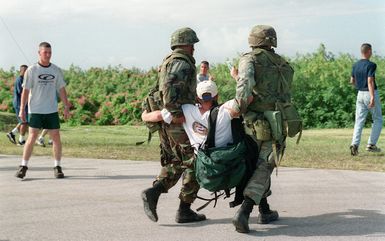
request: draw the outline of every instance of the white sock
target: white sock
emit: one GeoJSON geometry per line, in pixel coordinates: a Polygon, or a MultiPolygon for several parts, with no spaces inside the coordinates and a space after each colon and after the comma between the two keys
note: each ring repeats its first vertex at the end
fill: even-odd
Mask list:
{"type": "Polygon", "coordinates": [[[55,168],[56,166],[60,166],[61,165],[61,161],[59,160],[55,160],[54,163],[55,168]]]}
{"type": "Polygon", "coordinates": [[[22,160],[21,165],[22,166],[28,166],[28,160],[22,160]]]}
{"type": "Polygon", "coordinates": [[[19,142],[21,142],[25,141],[24,135],[20,135],[19,138],[19,142]]]}
{"type": "Polygon", "coordinates": [[[16,127],[11,131],[13,134],[17,134],[18,133],[18,129],[16,127]]]}

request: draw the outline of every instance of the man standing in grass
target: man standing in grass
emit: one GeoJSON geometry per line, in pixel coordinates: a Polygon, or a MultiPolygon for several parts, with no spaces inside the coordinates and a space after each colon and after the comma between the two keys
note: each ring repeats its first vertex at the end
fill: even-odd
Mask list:
{"type": "Polygon", "coordinates": [[[213,82],[214,78],[209,74],[209,62],[205,60],[201,62],[200,67],[200,71],[197,75],[197,83],[208,80],[212,80],[213,82]]]}
{"type": "Polygon", "coordinates": [[[358,149],[360,142],[362,132],[368,112],[371,112],[373,123],[366,150],[370,152],[379,152],[382,150],[376,146],[378,140],[381,132],[383,120],[380,100],[375,79],[376,64],[369,60],[372,55],[372,48],[370,44],[364,43],[361,47],[361,53],[362,59],[356,62],[353,66],[350,82],[358,91],[356,102],[356,109],[354,130],[351,147],[350,145],[351,156],[355,156],[358,155],[358,149]]]}
{"type": "Polygon", "coordinates": [[[47,129],[53,141],[54,167],[54,176],[57,178],[63,178],[64,176],[60,163],[61,162],[62,148],[59,131],[60,127],[56,94],[58,92],[64,105],[64,117],[68,119],[70,104],[68,101],[63,74],[60,68],[50,62],[52,53],[50,44],[46,42],[42,42],[39,46],[39,62],[29,67],[26,72],[23,87],[19,116],[22,121],[26,122],[25,107],[28,99],[29,115],[29,135],[23,151],[23,158],[20,166],[16,174],[17,178],[24,178],[28,167],[28,162],[31,156],[33,150],[33,146],[38,136],[40,129],[47,129]]]}
{"type": "MultiPolygon", "coordinates": [[[[11,132],[7,133],[7,136],[10,141],[14,144],[24,145],[25,143],[25,134],[27,130],[27,123],[21,120],[18,115],[20,110],[21,95],[23,90],[23,86],[22,88],[24,77],[25,72],[29,66],[25,65],[20,65],[19,77],[16,79],[14,87],[13,106],[17,117],[18,123],[17,125],[11,132]],[[16,135],[18,132],[20,133],[18,142],[16,142],[16,135]]],[[[25,114],[27,115],[28,110],[29,109],[25,108],[25,114]]]]}

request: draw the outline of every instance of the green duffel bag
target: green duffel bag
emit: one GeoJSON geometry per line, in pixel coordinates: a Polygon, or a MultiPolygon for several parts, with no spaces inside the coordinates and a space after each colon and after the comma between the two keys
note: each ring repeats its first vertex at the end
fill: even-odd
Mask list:
{"type": "Polygon", "coordinates": [[[197,181],[200,185],[202,187],[210,191],[214,192],[222,190],[230,189],[238,185],[245,173],[246,167],[244,158],[246,151],[246,144],[242,141],[237,144],[224,147],[214,147],[204,150],[199,148],[195,162],[195,172],[197,181]]]}
{"type": "Polygon", "coordinates": [[[208,124],[208,133],[206,141],[198,150],[194,164],[196,179],[200,186],[210,191],[215,192],[223,190],[228,190],[238,185],[244,176],[246,168],[245,158],[247,149],[244,139],[244,134],[242,120],[238,119],[232,119],[231,128],[233,139],[233,144],[222,147],[215,147],[215,140],[216,122],[219,109],[219,105],[211,109],[208,124]]]}

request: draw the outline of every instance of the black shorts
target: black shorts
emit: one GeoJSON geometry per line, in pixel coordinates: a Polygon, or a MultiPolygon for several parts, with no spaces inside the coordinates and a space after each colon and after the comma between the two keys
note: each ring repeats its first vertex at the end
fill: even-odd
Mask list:
{"type": "Polygon", "coordinates": [[[33,128],[42,129],[60,129],[60,122],[58,112],[54,112],[56,113],[45,114],[41,114],[31,113],[29,116],[29,126],[33,128]]]}

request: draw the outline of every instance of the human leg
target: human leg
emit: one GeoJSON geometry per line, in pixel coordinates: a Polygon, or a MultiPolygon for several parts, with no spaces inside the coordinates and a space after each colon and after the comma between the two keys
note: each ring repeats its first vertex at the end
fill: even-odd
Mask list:
{"type": "Polygon", "coordinates": [[[64,178],[64,174],[62,171],[61,165],[62,151],[62,145],[60,135],[60,123],[58,113],[56,112],[57,113],[53,113],[45,115],[44,116],[44,123],[43,128],[48,130],[49,135],[53,142],[52,151],[53,149],[54,163],[54,176],[57,178],[64,178]]]}
{"type": "Polygon", "coordinates": [[[10,132],[6,134],[7,137],[11,143],[16,144],[16,134],[19,132],[20,124],[19,122],[10,132]]]}
{"type": "Polygon", "coordinates": [[[36,144],[40,146],[45,147],[45,142],[44,138],[45,136],[48,132],[48,130],[47,129],[43,129],[39,137],[36,142],[36,144]]]}
{"type": "Polygon", "coordinates": [[[190,166],[185,170],[183,174],[182,185],[181,191],[179,196],[180,202],[179,208],[177,211],[175,221],[178,223],[182,223],[197,222],[201,221],[206,220],[206,216],[202,214],[198,214],[191,209],[191,205],[196,198],[200,187],[197,181],[196,181],[194,169],[190,166]]]}
{"type": "Polygon", "coordinates": [[[56,163],[55,162],[55,166],[60,166],[61,156],[62,158],[62,145],[60,136],[60,132],[59,129],[51,129],[53,130],[48,130],[48,131],[53,142],[53,155],[55,160],[60,163],[56,163]]]}
{"type": "Polygon", "coordinates": [[[245,188],[243,194],[245,198],[241,206],[233,218],[232,222],[235,227],[237,232],[245,233],[249,232],[249,227],[248,223],[249,217],[254,205],[260,205],[261,201],[264,197],[270,185],[270,176],[274,167],[270,163],[275,163],[273,159],[272,150],[272,141],[267,141],[263,142],[258,142],[260,147],[260,151],[258,157],[259,161],[257,167],[245,188]]]}
{"type": "Polygon", "coordinates": [[[369,103],[369,99],[367,93],[363,92],[364,91],[359,91],[357,95],[356,105],[355,122],[351,146],[355,146],[358,148],[359,144],[360,146],[360,141],[362,132],[366,119],[368,111],[367,107],[369,103]]]}
{"type": "Polygon", "coordinates": [[[39,129],[31,127],[29,129],[29,134],[26,142],[24,146],[23,153],[23,160],[28,161],[29,161],[30,158],[32,154],[33,148],[33,144],[36,140],[39,132],[39,129]]]}
{"type": "Polygon", "coordinates": [[[145,189],[141,194],[142,202],[143,200],[144,211],[147,217],[154,222],[158,222],[158,216],[156,211],[159,198],[162,193],[167,193],[167,191],[177,183],[184,170],[181,165],[179,160],[175,156],[171,147],[170,141],[167,133],[163,127],[159,132],[160,144],[160,149],[161,169],[159,174],[156,179],[153,183],[152,187],[145,189]]]}
{"type": "Polygon", "coordinates": [[[19,178],[24,178],[25,175],[28,168],[28,163],[30,158],[32,154],[33,148],[33,144],[37,138],[39,130],[39,129],[31,127],[29,129],[29,133],[28,138],[24,146],[22,159],[21,164],[15,176],[19,178]]]}
{"type": "Polygon", "coordinates": [[[27,123],[22,123],[20,126],[19,144],[21,145],[25,144],[25,134],[28,128],[28,127],[27,123]]]}
{"type": "Polygon", "coordinates": [[[379,95],[377,91],[375,91],[375,105],[374,107],[369,109],[369,110],[371,113],[373,121],[372,130],[371,128],[371,133],[368,140],[368,145],[374,146],[376,145],[378,140],[381,133],[383,121],[381,105],[379,95]]]}

